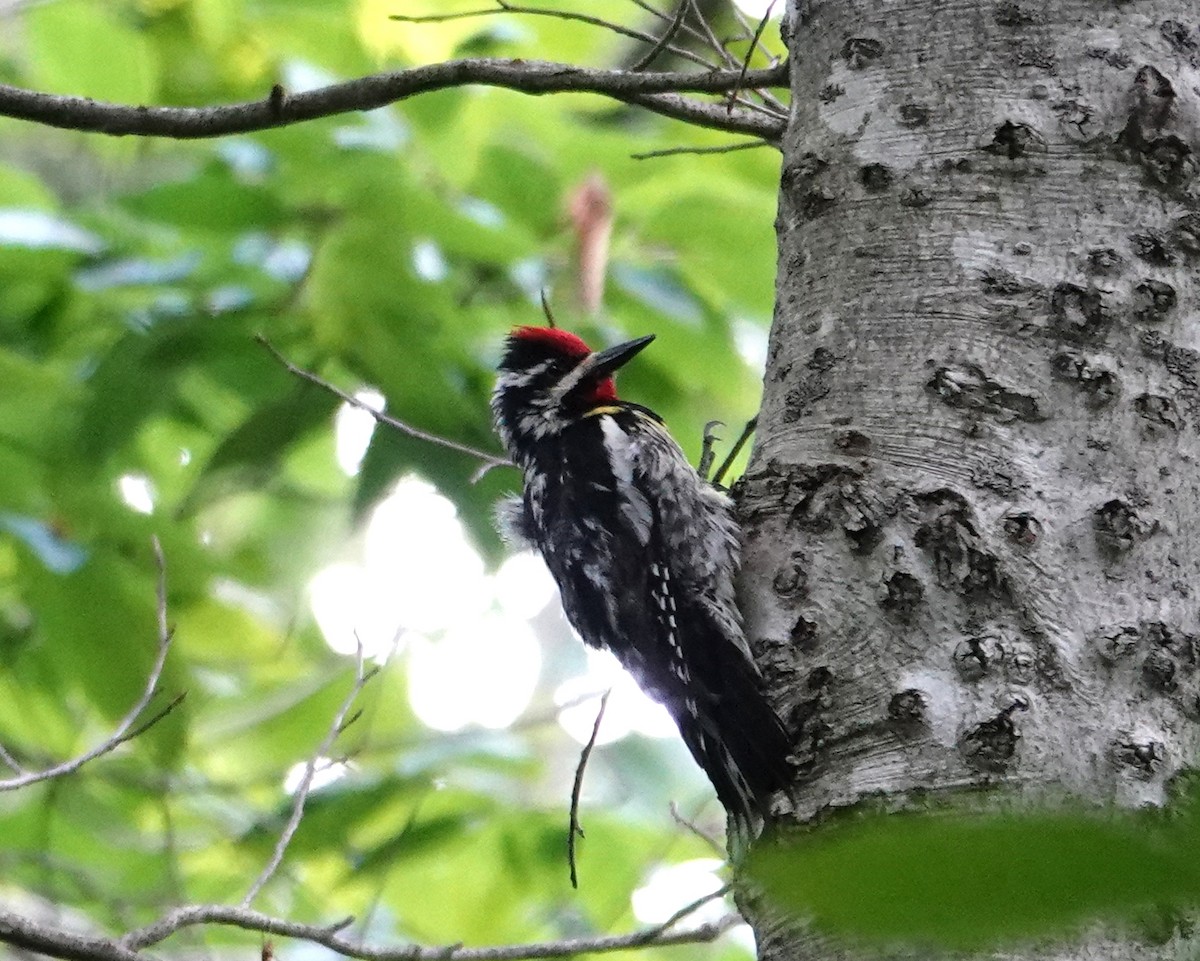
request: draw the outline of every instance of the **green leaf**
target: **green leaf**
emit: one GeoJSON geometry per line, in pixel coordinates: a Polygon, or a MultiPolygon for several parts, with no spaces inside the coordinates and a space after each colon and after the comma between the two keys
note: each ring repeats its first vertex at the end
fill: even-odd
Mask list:
{"type": "Polygon", "coordinates": [[[58,206],[52,193],[39,178],[30,172],[7,165],[0,165],[0,208],[20,208],[53,211],[58,206]]]}
{"type": "Polygon", "coordinates": [[[64,401],[74,396],[76,388],[62,372],[47,364],[39,363],[0,348],[0,384],[4,385],[0,393],[0,437],[31,450],[45,447],[49,438],[58,434],[58,426],[64,401]]]}
{"type": "Polygon", "coordinates": [[[220,709],[207,712],[197,720],[195,738],[204,760],[204,770],[217,779],[278,777],[273,789],[283,794],[282,775],[292,764],[305,762],[326,735],[334,717],[344,702],[352,683],[353,671],[342,664],[334,670],[317,671],[312,663],[303,676],[272,684],[268,672],[260,672],[261,686],[223,699],[220,709]]]}
{"type": "Polygon", "coordinates": [[[278,201],[264,186],[242,182],[225,164],[213,162],[192,179],[157,185],[141,193],[128,195],[121,199],[122,206],[136,216],[192,230],[196,229],[222,231],[272,228],[283,220],[283,212],[278,201]]]}
{"type": "Polygon", "coordinates": [[[70,94],[135,105],[154,102],[157,86],[157,68],[145,37],[110,14],[103,5],[76,0],[40,5],[28,12],[24,23],[31,48],[29,78],[33,86],[46,93],[70,94]]]}
{"type": "Polygon", "coordinates": [[[336,396],[309,384],[301,384],[285,397],[262,406],[252,414],[216,448],[179,509],[181,513],[188,514],[213,501],[240,490],[257,488],[269,483],[277,473],[280,459],[290,447],[321,423],[329,423],[338,403],[336,396]]]}
{"type": "Polygon", "coordinates": [[[1014,814],[912,813],[847,816],[781,843],[761,843],[750,855],[749,873],[781,910],[812,920],[821,929],[836,936],[879,942],[933,943],[952,950],[981,950],[1001,943],[1063,935],[1092,921],[1135,922],[1161,906],[1193,907],[1200,903],[1200,821],[1194,801],[1183,815],[1170,817],[1159,812],[1103,811],[1057,811],[1014,814]]]}
{"type": "Polygon", "coordinates": [[[661,174],[622,194],[626,207],[637,211],[638,227],[644,242],[667,245],[677,256],[679,268],[692,287],[713,303],[767,313],[774,298],[775,259],[730,256],[731,251],[766,250],[772,242],[771,226],[777,202],[776,189],[756,189],[733,177],[714,177],[681,186],[680,178],[661,174]]]}
{"type": "MultiPolygon", "coordinates": [[[[50,571],[40,560],[26,556],[21,559],[21,580],[30,606],[37,616],[37,636],[60,683],[59,697],[68,697],[71,691],[79,688],[110,724],[124,716],[143,692],[158,646],[153,562],[147,549],[137,566],[106,551],[93,548],[83,565],[67,574],[50,571]]],[[[185,701],[136,741],[137,747],[150,746],[158,763],[170,766],[177,762],[185,746],[189,706],[185,701]]],[[[186,690],[186,671],[177,659],[168,658],[159,685],[159,694],[142,715],[145,720],[171,698],[186,690]]],[[[88,730],[93,740],[103,740],[92,729],[88,730]]]]}

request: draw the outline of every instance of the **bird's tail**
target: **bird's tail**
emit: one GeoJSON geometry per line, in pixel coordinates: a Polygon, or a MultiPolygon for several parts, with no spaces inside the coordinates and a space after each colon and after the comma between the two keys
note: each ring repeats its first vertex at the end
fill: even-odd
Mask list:
{"type": "Polygon", "coordinates": [[[795,771],[789,759],[792,752],[791,738],[776,713],[764,697],[751,666],[738,661],[725,666],[720,689],[705,703],[696,702],[697,710],[677,713],[682,738],[697,762],[705,771],[733,822],[734,836],[745,846],[758,837],[769,814],[772,795],[790,786],[795,771]]]}

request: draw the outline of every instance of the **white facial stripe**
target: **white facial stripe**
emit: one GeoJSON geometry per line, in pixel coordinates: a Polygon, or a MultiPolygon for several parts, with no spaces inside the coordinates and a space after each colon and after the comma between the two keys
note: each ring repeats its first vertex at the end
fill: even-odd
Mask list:
{"type": "Polygon", "coordinates": [[[497,390],[527,386],[546,372],[554,361],[546,360],[528,369],[520,370],[512,370],[504,371],[499,377],[497,383],[497,390]]]}
{"type": "Polygon", "coordinates": [[[551,389],[550,393],[556,400],[560,400],[577,387],[582,380],[589,376],[595,365],[595,358],[599,355],[592,353],[582,360],[551,389]]]}

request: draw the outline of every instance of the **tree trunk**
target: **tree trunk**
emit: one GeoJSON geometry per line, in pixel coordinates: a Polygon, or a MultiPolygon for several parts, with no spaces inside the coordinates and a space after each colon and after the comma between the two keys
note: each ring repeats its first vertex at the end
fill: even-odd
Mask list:
{"type": "MultiPolygon", "coordinates": [[[[795,732],[802,770],[794,818],[802,822],[865,798],[987,786],[1029,806],[1063,795],[1129,807],[1164,804],[1171,779],[1194,761],[1200,736],[1197,665],[1200,568],[1200,362],[1195,275],[1200,258],[1200,13],[1192,0],[966,0],[959,2],[789,1],[793,115],[784,146],[776,310],[756,448],[742,488],[748,632],[795,732]]],[[[1193,956],[1180,933],[1165,946],[1098,931],[1036,957],[1131,959],[1193,956]]],[[[760,917],[762,958],[858,957],[760,917]]]]}

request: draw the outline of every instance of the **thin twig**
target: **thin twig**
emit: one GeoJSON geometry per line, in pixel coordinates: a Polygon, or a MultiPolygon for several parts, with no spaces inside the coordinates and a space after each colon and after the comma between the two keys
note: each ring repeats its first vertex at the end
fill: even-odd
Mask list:
{"type": "Polygon", "coordinates": [[[739,101],[739,107],[731,113],[721,105],[703,103],[674,94],[661,94],[650,96],[632,96],[627,102],[644,107],[658,114],[702,127],[753,136],[774,142],[780,141],[786,129],[786,115],[776,113],[760,105],[739,101]]]}
{"type": "Polygon", "coordinates": [[[774,5],[775,0],[772,0],[763,22],[757,30],[752,31],[749,22],[736,3],[730,4],[733,14],[747,36],[752,36],[751,44],[746,58],[747,61],[755,48],[772,62],[777,59],[771,51],[760,41],[765,28],[765,21],[770,17],[770,6],[774,5]]]}
{"type": "Polygon", "coordinates": [[[142,694],[118,724],[110,736],[88,751],[72,759],[43,770],[23,773],[15,777],[0,780],[0,792],[15,790],[32,784],[70,775],[91,761],[111,752],[121,745],[140,735],[167,715],[184,698],[182,693],[146,722],[134,728],[135,723],[155,696],[174,634],[167,625],[166,602],[166,571],[164,555],[158,539],[154,536],[152,543],[158,572],[157,591],[157,604],[159,635],[157,652],[142,694]]]}
{"type": "MultiPolygon", "coordinates": [[[[669,25],[674,19],[673,15],[660,10],[644,0],[630,0],[635,6],[657,18],[661,22],[669,25]]],[[[698,30],[687,23],[685,14],[681,29],[684,34],[702,42],[706,42],[704,35],[698,30]]],[[[688,0],[682,0],[680,6],[685,10],[689,8],[688,0]]]]}
{"type": "Polygon", "coordinates": [[[686,4],[681,3],[676,11],[675,16],[667,26],[662,35],[645,55],[632,64],[629,69],[636,72],[648,68],[660,53],[665,49],[676,52],[677,48],[673,47],[671,43],[686,18],[687,8],[686,4]]]}
{"type": "Polygon", "coordinates": [[[1,744],[0,746],[0,761],[3,761],[14,773],[19,775],[26,773],[23,767],[12,754],[7,751],[1,744]]]}
{"type": "Polygon", "coordinates": [[[377,673],[377,669],[365,670],[362,644],[358,641],[356,651],[355,682],[337,712],[324,738],[306,762],[304,773],[295,791],[290,816],[276,843],[271,858],[247,891],[239,905],[243,908],[249,908],[254,899],[279,868],[288,847],[301,821],[319,761],[328,754],[335,739],[353,720],[346,720],[350,709],[368,681],[377,673]]]}
{"type": "Polygon", "coordinates": [[[690,4],[696,20],[708,44],[722,59],[727,66],[735,69],[742,65],[718,39],[704,15],[698,0],[685,0],[690,4]]]}
{"type": "Polygon", "coordinates": [[[372,408],[361,400],[335,386],[314,373],[292,363],[260,333],[254,338],[292,375],[314,384],[336,396],[349,405],[370,414],[375,421],[408,436],[465,454],[483,462],[488,469],[500,466],[512,466],[510,461],[495,454],[424,431],[372,408]]]}
{"type": "MultiPolygon", "coordinates": [[[[545,61],[473,58],[445,62],[374,75],[293,94],[228,105],[201,107],[170,107],[118,104],[81,97],[42,93],[0,83],[0,115],[62,128],[113,135],[159,136],[183,139],[208,138],[269,129],[339,114],[374,109],[429,91],[475,84],[499,87],[536,95],[565,92],[596,93],[695,124],[778,139],[785,127],[782,118],[758,116],[741,109],[730,116],[720,104],[707,104],[678,97],[678,92],[724,93],[736,85],[741,72],[737,69],[688,72],[633,72],[625,70],[598,70],[545,61]]],[[[771,68],[748,72],[743,84],[752,88],[787,83],[786,65],[771,68]]]]}
{"type": "Polygon", "coordinates": [[[542,287],[539,292],[541,306],[549,328],[553,329],[557,327],[556,320],[550,306],[546,289],[542,287]]]}
{"type": "Polygon", "coordinates": [[[723,858],[727,855],[726,849],[715,837],[681,814],[675,802],[671,801],[668,806],[672,819],[679,825],[692,833],[703,841],[719,856],[723,858]]]}
{"type": "MultiPolygon", "coordinates": [[[[309,941],[323,946],[342,955],[364,961],[521,961],[620,951],[642,946],[709,943],[742,920],[736,913],[689,930],[668,930],[687,914],[724,892],[715,892],[663,923],[628,934],[487,947],[396,945],[375,945],[341,936],[340,931],[347,926],[346,920],[332,926],[306,925],[231,906],[217,905],[195,905],[174,909],[157,922],[128,934],[117,943],[107,942],[113,953],[69,954],[48,950],[50,938],[42,937],[40,951],[56,957],[82,958],[86,961],[146,961],[143,955],[130,954],[162,941],[186,927],[204,924],[222,925],[309,941]]],[[[0,910],[0,941],[5,941],[6,923],[36,929],[65,938],[69,933],[49,928],[0,910]]]]}
{"type": "Polygon", "coordinates": [[[578,765],[575,773],[571,796],[567,849],[571,883],[573,888],[578,889],[576,857],[576,839],[585,836],[578,817],[578,811],[585,769],[596,742],[609,698],[611,694],[611,688],[601,696],[599,706],[589,739],[582,749],[578,765]]]}
{"type": "MultiPolygon", "coordinates": [[[[752,31],[746,18],[735,3],[731,5],[734,14],[747,36],[753,36],[753,41],[746,54],[745,63],[750,60],[756,47],[767,59],[773,65],[779,63],[779,58],[771,52],[762,41],[761,37],[765,27],[764,22],[758,31],[752,31]]],[[[754,91],[763,101],[767,105],[786,115],[789,109],[787,105],[764,88],[758,88],[754,91]]]]}
{"type": "Polygon", "coordinates": [[[178,694],[159,710],[148,718],[145,722],[130,730],[123,738],[123,742],[132,740],[144,733],[159,722],[174,710],[186,697],[187,692],[183,691],[178,694]]]}
{"type": "Polygon", "coordinates": [[[757,415],[747,422],[739,437],[711,480],[712,486],[719,486],[743,448],[754,432],[757,424],[757,415]]]}
{"type": "Polygon", "coordinates": [[[765,147],[777,147],[777,144],[762,140],[741,141],[731,144],[703,147],[676,147],[630,154],[631,159],[640,160],[687,154],[696,155],[719,154],[765,147]]]}
{"type": "Polygon", "coordinates": [[[731,93],[727,109],[731,111],[734,107],[738,92],[742,89],[747,71],[755,48],[758,44],[769,20],[776,0],[770,0],[762,18],[758,24],[751,40],[750,46],[742,62],[739,83],[731,93]]]}
{"type": "MultiPolygon", "coordinates": [[[[714,41],[719,48],[725,49],[710,31],[706,32],[697,29],[686,22],[686,13],[691,7],[689,0],[681,0],[676,15],[683,14],[682,31],[691,37],[710,46],[714,41]]],[[[762,87],[755,87],[754,92],[773,116],[787,116],[789,107],[762,87]]],[[[636,6],[669,25],[675,19],[643,0],[631,0],[636,6]]],[[[730,4],[736,17],[749,37],[751,31],[749,25],[735,4],[730,4]]],[[[761,42],[760,36],[759,47],[775,67],[778,63],[778,58],[773,56],[761,42]]],[[[737,66],[736,58],[728,57],[726,59],[730,66],[737,66]]],[[[743,104],[747,102],[739,98],[737,102],[743,104]]],[[[751,52],[748,51],[746,60],[750,58],[751,52]]]]}
{"type": "MultiPolygon", "coordinates": [[[[759,85],[746,83],[745,78],[749,73],[749,63],[752,56],[753,47],[748,51],[744,59],[740,60],[732,54],[716,35],[703,13],[698,0],[684,0],[690,4],[707,44],[720,55],[728,68],[737,69],[742,79],[733,92],[728,93],[726,110],[731,112],[736,105],[757,110],[768,116],[779,118],[785,117],[787,113],[786,107],[773,97],[766,103],[760,105],[750,103],[739,96],[739,92],[748,87],[758,87],[759,85]]],[[[759,39],[767,21],[760,23],[759,39]]]]}
{"type": "Polygon", "coordinates": [[[653,937],[656,933],[661,934],[672,928],[677,923],[710,902],[723,897],[730,892],[733,886],[726,884],[720,888],[693,901],[680,908],[664,921],[655,927],[646,932],[647,936],[653,937]]]}
{"type": "MultiPolygon", "coordinates": [[[[407,16],[403,15],[390,15],[389,20],[415,24],[427,24],[505,14],[541,16],[582,23],[611,31],[625,37],[656,46],[660,41],[652,35],[599,17],[576,12],[516,5],[503,0],[495,0],[497,7],[440,14],[407,16]]],[[[694,63],[711,68],[713,64],[704,58],[685,48],[671,47],[671,52],[694,63]]]]}

